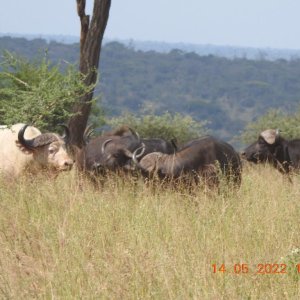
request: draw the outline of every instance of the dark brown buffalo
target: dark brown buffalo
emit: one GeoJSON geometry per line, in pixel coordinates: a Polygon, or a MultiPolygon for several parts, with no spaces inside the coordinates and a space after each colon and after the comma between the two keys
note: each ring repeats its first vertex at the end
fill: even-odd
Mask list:
{"type": "Polygon", "coordinates": [[[280,130],[268,129],[260,133],[258,140],[247,147],[241,155],[248,161],[255,163],[262,163],[269,162],[282,173],[289,173],[291,170],[300,169],[300,139],[287,140],[280,136],[279,131],[280,130]]]}
{"type": "Polygon", "coordinates": [[[124,166],[128,164],[128,160],[132,159],[133,152],[142,144],[137,133],[127,126],[124,126],[116,130],[91,139],[81,150],[77,150],[76,160],[78,168],[81,170],[98,173],[102,173],[108,170],[115,171],[124,168],[124,166]]]}
{"type": "Polygon", "coordinates": [[[174,179],[179,178],[184,175],[191,175],[197,181],[201,178],[214,184],[219,181],[218,174],[220,170],[225,175],[228,180],[231,180],[239,186],[241,182],[241,162],[238,154],[231,145],[227,143],[210,136],[206,136],[189,142],[174,154],[166,154],[159,152],[155,152],[148,154],[138,161],[135,156],[140,150],[135,151],[133,157],[134,162],[146,177],[151,177],[156,174],[159,178],[163,179],[165,178],[174,179]]]}
{"type": "Polygon", "coordinates": [[[140,139],[139,135],[134,130],[127,126],[123,126],[115,130],[103,134],[103,135],[92,139],[88,139],[92,128],[87,129],[84,137],[85,145],[83,149],[79,151],[77,149],[77,159],[76,159],[79,169],[99,173],[103,173],[107,170],[115,171],[120,169],[128,171],[133,169],[131,165],[133,152],[143,144],[145,148],[142,153],[136,154],[136,158],[140,159],[147,154],[155,151],[159,151],[165,153],[174,153],[176,149],[175,139],[171,140],[170,142],[160,138],[156,138],[140,139]]]}

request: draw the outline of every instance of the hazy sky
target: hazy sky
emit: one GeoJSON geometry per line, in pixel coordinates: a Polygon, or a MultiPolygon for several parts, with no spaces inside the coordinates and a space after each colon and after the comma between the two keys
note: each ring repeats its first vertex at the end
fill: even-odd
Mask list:
{"type": "MultiPolygon", "coordinates": [[[[283,48],[300,49],[300,0],[294,0],[166,0],[112,0],[112,4],[107,28],[104,37],[111,39],[129,39],[149,41],[183,42],[188,43],[241,46],[283,48]]],[[[79,19],[77,15],[75,0],[0,0],[0,33],[39,34],[71,35],[78,36],[80,29],[79,19]]],[[[87,4],[90,9],[94,0],[87,0],[87,4]]]]}

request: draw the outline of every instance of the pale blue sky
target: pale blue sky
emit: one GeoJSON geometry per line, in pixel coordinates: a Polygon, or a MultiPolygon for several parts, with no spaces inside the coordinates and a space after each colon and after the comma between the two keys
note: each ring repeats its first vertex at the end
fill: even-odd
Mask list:
{"type": "MultiPolygon", "coordinates": [[[[149,41],[182,42],[186,43],[243,46],[300,49],[300,0],[294,0],[166,0],[112,0],[111,10],[105,37],[111,39],[129,39],[149,41]]],[[[75,0],[0,0],[0,33],[39,34],[71,35],[78,36],[80,29],[75,0]]],[[[88,7],[92,6],[94,0],[87,0],[88,7]]]]}

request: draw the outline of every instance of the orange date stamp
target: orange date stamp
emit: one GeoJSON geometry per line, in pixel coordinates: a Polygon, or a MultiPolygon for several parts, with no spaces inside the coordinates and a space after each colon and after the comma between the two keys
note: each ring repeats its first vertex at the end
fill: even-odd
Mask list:
{"type": "MultiPolygon", "coordinates": [[[[288,274],[289,271],[286,264],[282,263],[257,263],[259,264],[249,266],[249,264],[245,263],[237,263],[232,266],[228,266],[224,264],[212,264],[212,272],[215,273],[222,273],[243,274],[258,274],[262,275],[271,274],[288,274]]],[[[300,264],[296,264],[295,266],[295,270],[299,275],[300,277],[300,264]]]]}

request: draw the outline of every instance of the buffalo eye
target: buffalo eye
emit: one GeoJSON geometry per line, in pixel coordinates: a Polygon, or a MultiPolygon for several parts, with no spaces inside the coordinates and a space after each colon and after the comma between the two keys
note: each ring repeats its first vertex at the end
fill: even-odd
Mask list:
{"type": "Polygon", "coordinates": [[[50,147],[49,150],[49,154],[54,154],[56,152],[56,148],[52,147],[50,147]]]}

